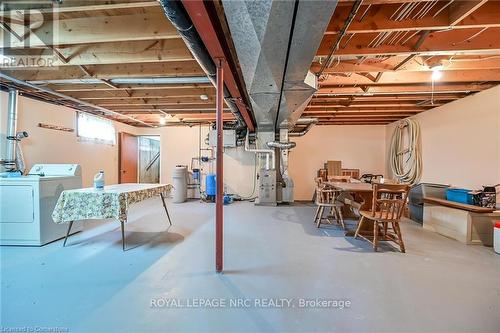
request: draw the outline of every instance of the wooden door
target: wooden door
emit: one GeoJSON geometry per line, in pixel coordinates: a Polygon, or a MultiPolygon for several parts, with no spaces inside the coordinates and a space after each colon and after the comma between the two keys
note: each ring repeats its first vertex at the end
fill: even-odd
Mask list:
{"type": "Polygon", "coordinates": [[[138,183],[138,138],[135,136],[127,133],[121,132],[119,135],[119,183],[138,183]]]}

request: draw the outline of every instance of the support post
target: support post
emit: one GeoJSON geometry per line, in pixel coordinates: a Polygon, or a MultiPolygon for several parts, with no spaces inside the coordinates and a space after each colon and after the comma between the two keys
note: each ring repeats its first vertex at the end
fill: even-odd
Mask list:
{"type": "Polygon", "coordinates": [[[216,222],[215,231],[216,249],[215,253],[216,259],[216,270],[219,274],[223,269],[223,102],[224,104],[223,95],[224,86],[223,69],[223,59],[216,59],[217,75],[216,104],[216,124],[217,136],[216,159],[216,222]]]}

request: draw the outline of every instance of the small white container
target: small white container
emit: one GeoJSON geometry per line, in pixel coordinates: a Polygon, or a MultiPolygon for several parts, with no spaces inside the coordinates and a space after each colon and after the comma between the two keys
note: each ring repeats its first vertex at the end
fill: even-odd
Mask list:
{"type": "Polygon", "coordinates": [[[494,251],[499,254],[500,254],[500,221],[496,221],[494,227],[494,251]]]}
{"type": "Polygon", "coordinates": [[[94,176],[94,188],[97,190],[102,190],[104,189],[105,181],[104,172],[102,169],[99,173],[94,176]]]}

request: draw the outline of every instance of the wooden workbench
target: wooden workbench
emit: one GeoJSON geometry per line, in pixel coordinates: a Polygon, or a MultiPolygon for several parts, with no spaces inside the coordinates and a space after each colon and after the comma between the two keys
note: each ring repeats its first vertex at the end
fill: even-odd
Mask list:
{"type": "Polygon", "coordinates": [[[423,225],[424,229],[430,230],[468,245],[477,244],[488,246],[492,246],[493,242],[493,227],[494,221],[500,220],[500,211],[494,211],[494,209],[482,207],[459,203],[437,198],[429,197],[423,197],[424,207],[424,216],[423,225]]]}

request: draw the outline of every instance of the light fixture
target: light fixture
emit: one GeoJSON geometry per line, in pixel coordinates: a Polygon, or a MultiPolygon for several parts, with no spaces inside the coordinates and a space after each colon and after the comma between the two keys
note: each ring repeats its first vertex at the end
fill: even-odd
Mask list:
{"type": "Polygon", "coordinates": [[[205,101],[209,99],[208,96],[203,94],[204,95],[200,95],[200,99],[205,101]]]}
{"type": "Polygon", "coordinates": [[[442,70],[444,67],[444,66],[440,64],[437,64],[433,66],[430,66],[431,71],[432,69],[432,73],[431,77],[433,81],[439,80],[442,76],[443,75],[442,70]]]}
{"type": "Polygon", "coordinates": [[[439,80],[441,78],[443,74],[441,70],[437,69],[433,69],[431,77],[433,81],[439,80]]]}
{"type": "Polygon", "coordinates": [[[431,82],[431,105],[434,105],[434,89],[435,81],[439,80],[442,76],[443,74],[441,70],[443,69],[443,66],[441,64],[437,64],[433,66],[430,66],[431,71],[432,69],[431,82]]]}
{"type": "Polygon", "coordinates": [[[162,116],[160,119],[159,123],[161,124],[159,125],[166,125],[167,120],[166,116],[162,116]]]}

